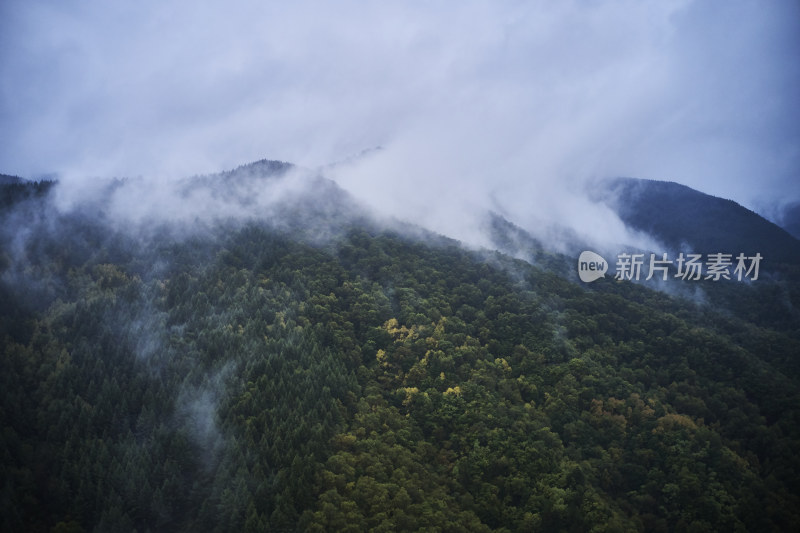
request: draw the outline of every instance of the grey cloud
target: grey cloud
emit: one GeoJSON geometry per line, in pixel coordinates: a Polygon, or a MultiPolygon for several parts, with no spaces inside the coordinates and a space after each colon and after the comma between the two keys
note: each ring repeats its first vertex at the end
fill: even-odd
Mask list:
{"type": "Polygon", "coordinates": [[[795,184],[800,161],[800,112],[793,102],[800,86],[800,66],[794,56],[800,45],[800,8],[796,2],[706,2],[687,0],[645,3],[626,0],[598,3],[576,2],[267,3],[244,1],[215,6],[185,2],[144,2],[125,7],[97,1],[76,4],[11,2],[4,4],[0,58],[1,171],[29,176],[54,170],[75,184],[93,176],[144,175],[153,180],[221,170],[264,157],[288,160],[313,168],[381,144],[385,149],[331,171],[341,184],[382,211],[423,222],[464,239],[479,223],[464,214],[499,207],[527,228],[572,218],[576,230],[606,231],[621,239],[625,231],[614,218],[586,202],[581,187],[586,178],[621,175],[672,180],[755,207],[800,197],[795,184]],[[606,230],[589,222],[604,217],[606,230]]]}

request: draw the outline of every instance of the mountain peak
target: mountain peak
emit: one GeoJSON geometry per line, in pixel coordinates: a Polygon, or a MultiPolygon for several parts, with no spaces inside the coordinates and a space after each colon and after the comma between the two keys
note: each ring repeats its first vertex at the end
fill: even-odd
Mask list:
{"type": "Polygon", "coordinates": [[[771,262],[800,262],[800,242],[782,228],[732,200],[716,197],[677,183],[633,178],[616,178],[604,181],[594,199],[604,203],[615,210],[623,221],[632,228],[648,233],[666,245],[677,250],[689,248],[696,252],[707,253],[760,253],[771,262]]]}

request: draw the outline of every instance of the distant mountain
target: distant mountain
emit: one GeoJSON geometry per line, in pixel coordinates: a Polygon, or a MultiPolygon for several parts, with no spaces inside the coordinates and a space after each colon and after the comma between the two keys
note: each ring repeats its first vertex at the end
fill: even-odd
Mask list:
{"type": "Polygon", "coordinates": [[[189,194],[198,187],[208,186],[216,198],[232,206],[251,208],[258,217],[267,217],[274,227],[292,231],[299,231],[313,238],[326,238],[354,224],[368,224],[365,209],[348,193],[331,180],[309,170],[281,161],[264,159],[220,173],[186,180],[183,192],[189,194]]]}
{"type": "Polygon", "coordinates": [[[689,250],[700,253],[713,253],[720,252],[736,254],[741,252],[750,255],[759,252],[768,262],[800,263],[800,241],[784,229],[733,201],[712,196],[677,183],[629,178],[618,178],[606,181],[595,199],[601,201],[616,210],[622,220],[632,228],[646,232],[675,250],[689,250]]]}

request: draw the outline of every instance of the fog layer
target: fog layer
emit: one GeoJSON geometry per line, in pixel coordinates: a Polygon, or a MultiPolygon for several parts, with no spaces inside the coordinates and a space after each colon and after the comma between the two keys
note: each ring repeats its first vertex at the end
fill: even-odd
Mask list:
{"type": "Polygon", "coordinates": [[[187,2],[141,2],[129,7],[92,0],[78,4],[11,2],[0,7],[0,171],[30,177],[57,171],[63,182],[79,188],[96,177],[144,176],[156,181],[214,172],[266,157],[316,169],[377,146],[384,148],[335,167],[335,178],[354,195],[380,209],[468,239],[477,223],[462,216],[490,206],[530,230],[558,221],[594,235],[624,236],[621,226],[609,213],[583,200],[583,180],[600,176],[625,176],[676,181],[760,210],[797,198],[797,170],[800,166],[800,115],[794,99],[800,91],[800,5],[789,0],[765,3],[747,1],[585,2],[347,3],[297,2],[290,5],[245,1],[210,6],[187,2]]]}

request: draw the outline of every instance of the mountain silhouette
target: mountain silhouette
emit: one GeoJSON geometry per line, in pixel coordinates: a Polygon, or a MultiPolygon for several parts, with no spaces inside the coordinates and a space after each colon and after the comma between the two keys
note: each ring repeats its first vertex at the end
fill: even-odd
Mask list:
{"type": "Polygon", "coordinates": [[[719,252],[734,254],[743,253],[749,256],[759,253],[770,263],[800,263],[800,241],[784,229],[734,201],[713,196],[673,182],[628,178],[617,178],[605,181],[594,198],[613,208],[627,225],[637,230],[646,232],[675,251],[689,251],[702,254],[719,252]]]}

